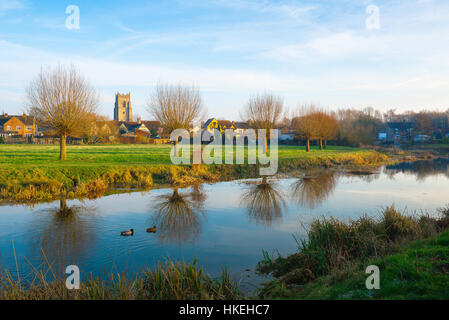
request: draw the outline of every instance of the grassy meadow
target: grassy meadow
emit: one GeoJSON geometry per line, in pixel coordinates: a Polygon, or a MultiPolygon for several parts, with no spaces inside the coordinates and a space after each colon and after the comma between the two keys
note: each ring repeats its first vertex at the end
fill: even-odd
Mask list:
{"type": "MultiPolygon", "coordinates": [[[[149,188],[156,184],[185,185],[238,178],[257,177],[259,167],[255,165],[214,165],[208,166],[172,165],[170,158],[171,145],[145,145],[95,145],[67,146],[67,161],[59,161],[59,145],[0,145],[0,201],[21,202],[54,200],[52,199],[83,197],[91,198],[99,196],[114,188],[149,188]]],[[[329,146],[326,150],[313,149],[308,154],[302,146],[279,146],[278,156],[280,173],[303,168],[319,166],[329,167],[336,166],[370,166],[384,163],[389,159],[385,155],[372,150],[329,146]]]]}
{"type": "MultiPolygon", "coordinates": [[[[0,166],[14,165],[15,166],[31,166],[35,165],[42,166],[87,166],[110,165],[164,165],[171,164],[169,153],[172,147],[171,145],[146,145],[142,144],[132,145],[128,144],[124,145],[80,145],[68,146],[67,151],[67,160],[63,162],[59,161],[59,145],[27,145],[0,145],[0,166]]],[[[349,154],[363,156],[373,152],[365,149],[346,147],[328,146],[325,150],[321,151],[317,147],[312,148],[311,152],[307,153],[304,146],[279,146],[278,156],[280,161],[292,159],[300,159],[305,161],[319,157],[324,157],[330,159],[349,154]]]]}

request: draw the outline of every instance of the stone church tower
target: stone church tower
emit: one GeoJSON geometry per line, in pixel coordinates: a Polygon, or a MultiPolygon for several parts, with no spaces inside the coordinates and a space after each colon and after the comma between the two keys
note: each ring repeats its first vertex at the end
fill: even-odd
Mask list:
{"type": "Polygon", "coordinates": [[[130,98],[130,93],[126,94],[122,94],[118,93],[116,95],[114,113],[114,120],[119,121],[124,121],[128,122],[132,121],[132,110],[130,98]]]}

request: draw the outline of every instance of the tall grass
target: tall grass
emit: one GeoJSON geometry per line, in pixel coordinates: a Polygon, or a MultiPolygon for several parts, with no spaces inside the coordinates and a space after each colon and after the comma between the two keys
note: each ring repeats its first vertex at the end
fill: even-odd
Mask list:
{"type": "Polygon", "coordinates": [[[441,209],[439,218],[426,215],[412,217],[397,211],[393,206],[385,208],[378,219],[365,216],[359,219],[347,223],[331,218],[322,218],[314,221],[307,230],[307,236],[298,242],[298,252],[287,257],[272,258],[266,252],[264,260],[258,264],[258,271],[262,274],[270,274],[287,284],[305,284],[317,278],[348,267],[355,263],[359,263],[372,258],[380,257],[392,252],[403,244],[412,240],[431,236],[447,228],[449,224],[449,208],[441,209]]]}
{"type": "Polygon", "coordinates": [[[213,278],[206,273],[196,260],[192,263],[176,262],[168,259],[151,269],[147,269],[132,278],[117,272],[109,272],[102,278],[89,276],[83,281],[79,290],[67,290],[64,279],[57,276],[51,269],[51,265],[45,270],[38,270],[32,267],[32,272],[27,278],[32,280],[25,282],[20,279],[14,279],[9,271],[0,272],[0,300],[170,300],[174,299],[191,300],[227,300],[238,299],[242,297],[238,284],[231,276],[228,270],[224,268],[219,278],[213,278]]]}

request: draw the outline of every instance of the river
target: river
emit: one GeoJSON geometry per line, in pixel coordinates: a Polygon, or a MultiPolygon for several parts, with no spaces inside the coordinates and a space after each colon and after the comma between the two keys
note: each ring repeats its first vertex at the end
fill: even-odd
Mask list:
{"type": "Polygon", "coordinates": [[[313,219],[323,216],[345,220],[354,219],[365,214],[377,217],[383,207],[394,204],[397,208],[410,214],[425,212],[435,214],[436,210],[449,202],[449,160],[439,159],[432,161],[422,161],[385,167],[373,174],[353,173],[344,173],[332,170],[317,170],[297,173],[295,178],[255,179],[225,182],[182,189],[155,189],[148,192],[134,192],[110,195],[94,200],[65,200],[33,205],[0,205],[0,268],[9,270],[13,276],[17,276],[17,269],[22,279],[30,273],[30,265],[40,269],[46,260],[52,263],[53,270],[62,273],[66,265],[78,265],[83,273],[102,276],[107,271],[134,273],[167,257],[179,260],[191,261],[196,258],[212,276],[219,275],[222,266],[226,265],[243,283],[262,281],[254,273],[255,266],[262,257],[263,250],[273,253],[287,254],[296,251],[296,240],[304,236],[304,229],[313,219]],[[134,228],[134,236],[127,237],[120,236],[120,231],[134,228]],[[146,229],[155,225],[157,233],[147,233],[146,229]]]}

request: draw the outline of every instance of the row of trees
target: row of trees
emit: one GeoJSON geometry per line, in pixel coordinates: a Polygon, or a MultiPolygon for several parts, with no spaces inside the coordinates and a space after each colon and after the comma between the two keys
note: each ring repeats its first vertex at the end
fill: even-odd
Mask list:
{"type": "MultiPolygon", "coordinates": [[[[73,66],[67,67],[59,66],[53,69],[42,69],[36,78],[32,81],[27,89],[29,112],[51,129],[53,133],[60,136],[60,160],[66,160],[66,140],[68,136],[85,134],[93,130],[109,132],[105,119],[97,115],[99,101],[98,94],[92,85],[73,66]]],[[[158,85],[148,103],[149,110],[153,117],[159,121],[166,132],[171,132],[176,129],[189,129],[195,121],[200,121],[205,112],[200,92],[198,88],[179,85],[158,85]]],[[[320,147],[323,148],[323,141],[335,138],[338,126],[335,115],[313,106],[299,108],[298,116],[293,119],[294,127],[299,136],[307,140],[307,150],[310,151],[310,140],[316,139],[320,141],[320,147]]],[[[266,129],[268,134],[270,129],[276,129],[285,113],[283,99],[272,94],[264,93],[250,98],[245,108],[243,116],[253,129],[266,129]]]]}
{"type": "MultiPolygon", "coordinates": [[[[251,96],[242,113],[242,120],[247,121],[252,128],[269,130],[285,126],[294,131],[299,139],[304,140],[308,152],[312,140],[318,141],[321,149],[325,148],[328,140],[336,140],[339,144],[356,146],[372,144],[385,119],[395,117],[394,111],[390,111],[383,115],[371,108],[360,110],[349,109],[332,112],[315,105],[300,106],[291,116],[287,115],[282,97],[267,93],[251,96]]],[[[42,69],[36,78],[30,83],[27,92],[30,113],[60,136],[60,160],[66,160],[66,137],[76,135],[81,135],[94,129],[97,137],[110,134],[114,129],[107,126],[107,120],[97,114],[99,102],[98,94],[94,88],[79,72],[74,66],[68,67],[59,66],[52,69],[42,69]]],[[[148,108],[153,117],[160,122],[165,132],[171,132],[176,129],[190,129],[193,123],[199,123],[207,114],[198,88],[179,85],[158,85],[148,102],[148,108]]],[[[431,126],[431,121],[427,114],[414,114],[414,122],[423,130],[428,130],[431,126]]]]}
{"type": "Polygon", "coordinates": [[[321,150],[326,147],[327,141],[330,140],[335,139],[338,133],[339,125],[338,121],[334,113],[325,110],[314,105],[309,105],[307,106],[302,106],[299,108],[297,116],[292,119],[291,126],[295,131],[298,136],[306,141],[306,149],[308,153],[310,150],[310,140],[319,140],[319,145],[321,150]]]}

